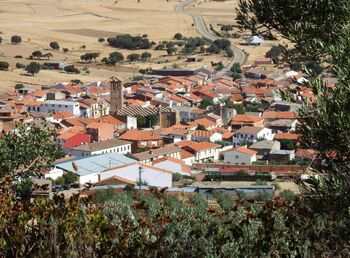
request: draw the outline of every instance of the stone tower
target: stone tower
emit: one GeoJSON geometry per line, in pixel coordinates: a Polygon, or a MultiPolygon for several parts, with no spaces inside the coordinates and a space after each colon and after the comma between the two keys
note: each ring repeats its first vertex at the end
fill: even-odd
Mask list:
{"type": "Polygon", "coordinates": [[[113,76],[110,80],[110,114],[115,115],[116,115],[117,111],[121,110],[123,107],[124,96],[123,95],[123,83],[121,79],[113,76]]]}

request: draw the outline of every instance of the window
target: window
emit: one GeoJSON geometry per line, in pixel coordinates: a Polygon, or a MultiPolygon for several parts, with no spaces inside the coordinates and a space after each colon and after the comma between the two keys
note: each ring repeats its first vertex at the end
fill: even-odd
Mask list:
{"type": "Polygon", "coordinates": [[[65,108],[68,108],[68,105],[65,105],[65,108]]]}
{"type": "Polygon", "coordinates": [[[238,159],[239,157],[239,155],[235,155],[235,158],[238,159]]]}

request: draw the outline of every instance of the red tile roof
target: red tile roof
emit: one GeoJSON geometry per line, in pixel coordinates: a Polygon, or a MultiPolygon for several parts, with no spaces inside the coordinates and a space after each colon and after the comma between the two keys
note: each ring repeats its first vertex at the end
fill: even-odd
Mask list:
{"type": "Polygon", "coordinates": [[[119,139],[124,140],[136,141],[149,140],[161,140],[162,138],[157,134],[151,131],[142,131],[137,129],[133,129],[128,131],[121,136],[120,135],[119,139]]]}
{"type": "Polygon", "coordinates": [[[265,113],[264,111],[263,118],[266,119],[294,119],[296,118],[296,114],[292,112],[282,112],[266,111],[265,113]]]}
{"type": "Polygon", "coordinates": [[[298,139],[300,135],[299,134],[287,133],[277,133],[274,135],[274,139],[276,140],[280,139],[281,141],[281,139],[296,140],[298,139]]]}

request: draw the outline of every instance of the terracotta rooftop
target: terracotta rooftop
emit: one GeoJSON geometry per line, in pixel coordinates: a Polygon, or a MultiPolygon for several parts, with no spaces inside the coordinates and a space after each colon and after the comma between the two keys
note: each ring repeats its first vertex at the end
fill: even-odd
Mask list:
{"type": "Polygon", "coordinates": [[[284,139],[293,140],[297,140],[299,138],[299,134],[287,133],[277,133],[274,135],[274,139],[279,140],[284,139]]]}
{"type": "Polygon", "coordinates": [[[110,139],[108,140],[91,143],[81,145],[71,149],[73,150],[77,150],[82,151],[93,152],[103,150],[126,145],[131,143],[129,142],[116,139],[110,139]]]}
{"type": "Polygon", "coordinates": [[[294,119],[296,118],[296,114],[292,112],[280,112],[270,111],[266,111],[265,113],[264,111],[263,118],[266,119],[294,119]]]}
{"type": "Polygon", "coordinates": [[[263,120],[263,118],[259,116],[255,116],[242,114],[237,114],[239,115],[234,116],[232,120],[232,123],[253,123],[258,122],[262,120],[263,120]]]}
{"type": "Polygon", "coordinates": [[[119,138],[119,139],[124,140],[136,141],[151,140],[161,140],[162,138],[157,134],[151,131],[142,131],[137,129],[133,129],[126,132],[122,135],[119,138]]]}
{"type": "Polygon", "coordinates": [[[264,127],[258,127],[250,126],[246,126],[241,128],[235,132],[236,134],[240,133],[241,134],[258,134],[262,129],[263,131],[264,127]]]}

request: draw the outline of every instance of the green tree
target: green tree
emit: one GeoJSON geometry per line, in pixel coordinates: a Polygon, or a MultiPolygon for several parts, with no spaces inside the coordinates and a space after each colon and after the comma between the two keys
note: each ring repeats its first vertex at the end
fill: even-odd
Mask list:
{"type": "Polygon", "coordinates": [[[178,40],[182,40],[183,39],[183,35],[181,33],[177,33],[174,35],[174,39],[178,40]]]}
{"type": "Polygon", "coordinates": [[[6,70],[4,71],[8,70],[9,66],[9,63],[4,61],[0,61],[0,70],[6,70]]]}
{"type": "Polygon", "coordinates": [[[13,35],[11,38],[11,43],[16,45],[17,44],[21,43],[22,42],[22,38],[21,37],[17,35],[13,35]]]}
{"type": "Polygon", "coordinates": [[[143,52],[141,55],[141,59],[145,61],[145,60],[149,60],[151,57],[152,56],[151,53],[147,52],[143,52]]]}
{"type": "Polygon", "coordinates": [[[0,139],[0,158],[3,162],[0,162],[0,179],[7,175],[14,177],[19,177],[24,178],[35,175],[39,175],[39,171],[46,165],[50,164],[58,158],[62,157],[62,153],[58,145],[54,144],[52,140],[55,132],[46,125],[41,129],[33,125],[29,126],[22,125],[18,125],[16,131],[12,131],[3,135],[0,139]]]}
{"type": "Polygon", "coordinates": [[[3,40],[1,36],[0,38],[0,43],[1,45],[3,40]]]}
{"type": "Polygon", "coordinates": [[[16,84],[15,86],[15,90],[21,89],[25,87],[24,86],[23,84],[16,84]]]}
{"type": "Polygon", "coordinates": [[[214,104],[213,102],[207,99],[202,99],[199,107],[202,109],[205,109],[210,106],[213,106],[214,104]]]}
{"type": "Polygon", "coordinates": [[[79,178],[80,177],[76,174],[71,172],[66,172],[68,173],[64,173],[63,176],[64,182],[65,184],[69,184],[69,185],[77,182],[79,178]]]}
{"type": "Polygon", "coordinates": [[[233,26],[231,25],[222,25],[221,27],[221,31],[226,31],[224,32],[232,31],[233,30],[233,26]]]}
{"type": "Polygon", "coordinates": [[[128,61],[133,62],[138,61],[140,58],[140,54],[134,53],[130,54],[127,56],[128,61]]]}
{"type": "Polygon", "coordinates": [[[147,121],[149,122],[150,126],[151,127],[157,125],[159,121],[159,116],[154,114],[152,115],[147,116],[147,121]]]}
{"type": "Polygon", "coordinates": [[[171,46],[167,47],[167,51],[166,49],[168,55],[174,55],[172,54],[176,53],[177,49],[175,46],[171,46]]]}
{"type": "MultiPolygon", "coordinates": [[[[240,0],[237,19],[241,27],[251,29],[256,32],[260,30],[274,30],[293,44],[294,48],[289,50],[286,56],[291,63],[314,62],[328,67],[333,76],[339,78],[339,82],[336,88],[329,88],[325,82],[313,71],[307,71],[306,75],[311,79],[308,84],[315,96],[315,102],[304,101],[302,108],[298,111],[299,121],[298,130],[301,134],[299,141],[301,148],[317,150],[318,156],[311,165],[311,169],[321,177],[312,177],[304,186],[303,196],[313,205],[313,209],[324,212],[331,216],[334,212],[338,216],[347,216],[350,205],[350,200],[346,194],[350,189],[350,176],[348,172],[350,168],[350,141],[348,136],[350,132],[350,111],[348,107],[350,102],[350,73],[348,68],[350,60],[350,44],[348,38],[349,32],[350,2],[344,0],[338,1],[306,0],[297,2],[289,0],[282,2],[275,0],[240,0]],[[298,10],[303,10],[302,13],[295,15],[298,10]]],[[[320,69],[317,64],[316,71],[320,69]]]]}
{"type": "Polygon", "coordinates": [[[239,63],[234,63],[231,68],[232,69],[230,69],[232,73],[238,73],[238,74],[242,73],[241,67],[239,63]]]}
{"type": "Polygon", "coordinates": [[[55,50],[59,50],[60,48],[59,44],[57,43],[59,42],[50,42],[50,47],[55,50]]]}
{"type": "Polygon", "coordinates": [[[279,140],[279,141],[281,145],[281,149],[286,150],[295,150],[296,146],[296,142],[292,140],[284,139],[283,139],[279,140]]]}
{"type": "Polygon", "coordinates": [[[26,66],[26,71],[33,76],[37,73],[39,73],[40,69],[41,69],[41,65],[39,63],[35,62],[32,62],[26,66]]]}
{"type": "Polygon", "coordinates": [[[41,51],[37,50],[38,51],[34,51],[32,54],[33,57],[39,59],[43,57],[43,55],[41,51]]]}
{"type": "Polygon", "coordinates": [[[147,121],[146,117],[142,116],[138,116],[136,117],[137,119],[137,126],[138,128],[142,128],[146,126],[147,126],[147,121]]]}

